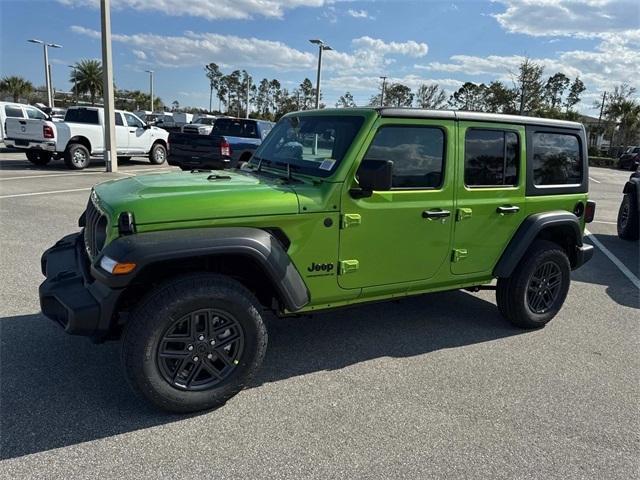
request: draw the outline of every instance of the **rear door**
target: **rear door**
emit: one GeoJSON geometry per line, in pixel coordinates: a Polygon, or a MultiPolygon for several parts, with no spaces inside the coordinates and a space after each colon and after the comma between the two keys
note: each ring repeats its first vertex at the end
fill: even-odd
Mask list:
{"type": "Polygon", "coordinates": [[[339,284],[343,289],[360,288],[429,280],[448,262],[451,241],[454,200],[454,184],[455,126],[453,120],[411,120],[382,118],[368,139],[369,147],[363,159],[393,160],[393,188],[389,191],[374,192],[368,198],[355,198],[348,192],[355,180],[348,181],[342,197],[343,214],[340,235],[340,267],[339,284]]]}
{"type": "Polygon", "coordinates": [[[451,267],[452,273],[460,275],[491,272],[499,257],[525,216],[525,127],[506,124],[471,122],[459,122],[458,135],[459,162],[457,166],[456,187],[456,204],[453,253],[451,267]]]}
{"type": "Polygon", "coordinates": [[[125,123],[121,112],[115,112],[115,119],[116,141],[117,153],[126,153],[129,149],[129,130],[125,123]]]}

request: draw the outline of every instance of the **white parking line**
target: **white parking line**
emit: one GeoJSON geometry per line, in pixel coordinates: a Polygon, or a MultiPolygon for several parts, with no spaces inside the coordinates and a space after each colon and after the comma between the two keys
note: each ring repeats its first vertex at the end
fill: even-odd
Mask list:
{"type": "Polygon", "coordinates": [[[603,182],[597,180],[592,177],[589,177],[590,180],[594,182],[599,184],[603,182]]]}
{"type": "MultiPolygon", "coordinates": [[[[0,178],[0,181],[4,181],[24,179],[43,178],[54,177],[73,176],[77,176],[97,174],[106,174],[111,172],[99,171],[83,171],[85,172],[71,173],[49,174],[36,175],[32,175],[9,177],[0,178]]],[[[153,169],[145,168],[147,169],[142,168],[140,169],[122,170],[114,173],[116,174],[131,175],[138,172],[156,172],[165,170],[168,171],[172,171],[171,169],[165,168],[157,168],[153,169]]]]}
{"type": "Polygon", "coordinates": [[[606,224],[609,225],[617,225],[617,223],[615,222],[603,221],[597,220],[593,220],[592,223],[606,224]]]}
{"type": "Polygon", "coordinates": [[[615,255],[602,244],[592,233],[585,229],[585,232],[590,240],[610,259],[614,264],[632,283],[636,288],[640,289],[640,279],[633,274],[615,255]]]}
{"type": "Polygon", "coordinates": [[[83,188],[64,190],[50,191],[38,192],[26,193],[6,195],[0,196],[0,200],[1,199],[20,197],[35,196],[42,195],[55,194],[75,192],[91,190],[91,187],[87,188],[83,188]]]}

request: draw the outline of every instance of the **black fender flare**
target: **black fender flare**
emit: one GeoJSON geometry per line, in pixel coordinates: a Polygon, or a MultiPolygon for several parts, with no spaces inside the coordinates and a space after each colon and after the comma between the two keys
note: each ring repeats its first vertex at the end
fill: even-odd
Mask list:
{"type": "Polygon", "coordinates": [[[577,216],[567,211],[553,211],[529,215],[522,223],[503,252],[493,271],[493,277],[504,278],[510,276],[533,242],[543,230],[556,227],[564,227],[570,231],[576,246],[579,249],[583,248],[582,232],[579,220],[577,216]]]}
{"type": "Polygon", "coordinates": [[[262,267],[282,299],[287,310],[293,312],[301,309],[309,302],[310,296],[305,283],[281,243],[267,231],[258,228],[242,227],[221,227],[174,230],[142,233],[119,237],[106,246],[91,267],[91,272],[94,277],[112,288],[124,288],[134,282],[137,275],[147,267],[159,262],[197,257],[231,254],[250,257],[262,267]],[[135,270],[129,274],[116,276],[106,272],[99,266],[103,255],[120,262],[137,264],[135,270]]]}

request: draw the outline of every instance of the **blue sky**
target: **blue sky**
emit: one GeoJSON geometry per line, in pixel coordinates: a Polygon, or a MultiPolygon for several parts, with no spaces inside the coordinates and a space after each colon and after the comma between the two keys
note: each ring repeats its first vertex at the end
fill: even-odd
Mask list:
{"type": "MultiPolygon", "coordinates": [[[[156,93],[168,104],[177,99],[181,105],[208,106],[208,85],[202,65],[214,61],[226,71],[245,69],[256,78],[278,78],[291,90],[307,76],[315,82],[317,48],[307,42],[311,38],[322,38],[336,50],[325,55],[323,74],[323,101],[331,106],[348,89],[361,105],[379,90],[379,76],[384,75],[415,88],[420,84],[437,82],[451,94],[463,81],[487,82],[497,78],[511,84],[511,74],[525,55],[544,64],[548,75],[561,71],[571,77],[580,76],[589,88],[579,108],[587,113],[602,91],[624,82],[640,87],[640,2],[626,0],[506,0],[486,1],[370,0],[112,0],[112,22],[115,82],[121,88],[147,90],[149,69],[155,70],[156,93]]],[[[44,83],[42,50],[25,40],[34,37],[63,45],[62,49],[50,51],[54,86],[60,90],[70,90],[68,65],[82,58],[100,58],[98,0],[0,0],[0,75],[22,75],[38,85],[44,83]]]]}

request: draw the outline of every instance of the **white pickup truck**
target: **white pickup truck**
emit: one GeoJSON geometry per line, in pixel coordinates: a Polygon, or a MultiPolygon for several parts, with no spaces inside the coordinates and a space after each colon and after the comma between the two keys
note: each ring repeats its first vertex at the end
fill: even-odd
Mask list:
{"type": "MultiPolygon", "coordinates": [[[[67,167],[71,169],[84,169],[89,165],[91,157],[99,157],[104,155],[104,136],[103,132],[104,110],[100,107],[70,107],[65,116],[64,122],[53,122],[48,120],[34,119],[7,118],[5,144],[10,147],[24,150],[29,161],[37,165],[46,165],[52,159],[63,158],[67,167]]],[[[146,124],[131,112],[115,110],[116,149],[118,157],[124,159],[134,156],[148,156],[152,164],[163,164],[167,156],[168,131],[146,124]]]]}

